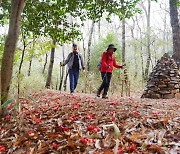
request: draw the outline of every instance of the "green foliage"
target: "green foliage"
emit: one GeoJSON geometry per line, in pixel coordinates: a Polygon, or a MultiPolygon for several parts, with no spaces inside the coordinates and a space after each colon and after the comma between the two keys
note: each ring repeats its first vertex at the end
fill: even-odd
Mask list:
{"type": "Polygon", "coordinates": [[[2,2],[0,6],[0,26],[4,26],[4,25],[8,24],[9,20],[8,20],[10,16],[11,2],[10,0],[6,0],[2,1],[2,2]]]}

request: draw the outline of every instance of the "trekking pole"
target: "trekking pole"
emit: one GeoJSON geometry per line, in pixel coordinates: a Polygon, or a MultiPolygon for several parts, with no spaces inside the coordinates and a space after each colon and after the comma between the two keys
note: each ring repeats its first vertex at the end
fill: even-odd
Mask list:
{"type": "Polygon", "coordinates": [[[66,91],[67,83],[67,78],[69,73],[69,69],[67,70],[66,71],[66,75],[64,81],[64,85],[63,88],[64,86],[64,91],[66,91]]]}
{"type": "Polygon", "coordinates": [[[60,81],[59,90],[61,91],[62,90],[62,86],[64,73],[64,65],[63,67],[61,61],[60,63],[60,81]]]}

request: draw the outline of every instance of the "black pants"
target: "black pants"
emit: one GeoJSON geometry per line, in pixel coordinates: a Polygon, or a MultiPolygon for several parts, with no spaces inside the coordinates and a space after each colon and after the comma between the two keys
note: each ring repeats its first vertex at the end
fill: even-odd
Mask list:
{"type": "Polygon", "coordinates": [[[110,84],[111,79],[112,75],[112,73],[108,72],[107,73],[103,72],[101,72],[101,76],[103,81],[101,85],[98,90],[98,94],[100,94],[102,90],[104,90],[103,93],[103,95],[107,95],[110,84]]]}

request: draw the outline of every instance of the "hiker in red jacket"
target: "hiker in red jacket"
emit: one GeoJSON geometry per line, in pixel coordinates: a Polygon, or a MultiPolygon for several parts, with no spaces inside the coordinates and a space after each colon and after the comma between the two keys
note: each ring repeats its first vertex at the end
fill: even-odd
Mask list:
{"type": "Polygon", "coordinates": [[[110,82],[112,75],[113,67],[119,68],[123,68],[123,66],[117,64],[116,61],[114,54],[114,52],[118,49],[116,48],[115,48],[113,44],[110,44],[107,49],[107,51],[103,52],[101,61],[101,65],[100,69],[101,75],[103,81],[97,92],[97,97],[100,97],[101,91],[104,90],[102,96],[102,98],[106,99],[108,98],[107,95],[110,83],[110,82]]]}

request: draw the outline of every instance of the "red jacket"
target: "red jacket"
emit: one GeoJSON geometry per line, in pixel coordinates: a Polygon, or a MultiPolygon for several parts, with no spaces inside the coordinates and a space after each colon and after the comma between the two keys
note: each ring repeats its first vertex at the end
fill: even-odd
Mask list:
{"type": "Polygon", "coordinates": [[[100,72],[108,72],[112,73],[113,69],[113,67],[120,68],[122,68],[122,66],[118,65],[116,62],[116,60],[114,54],[111,53],[106,51],[107,52],[103,52],[102,57],[101,63],[101,67],[100,72]]]}

